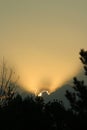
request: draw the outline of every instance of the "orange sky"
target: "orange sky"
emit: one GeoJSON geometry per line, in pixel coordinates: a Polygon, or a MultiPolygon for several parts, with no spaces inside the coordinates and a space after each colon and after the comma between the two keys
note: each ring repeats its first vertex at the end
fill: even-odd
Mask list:
{"type": "Polygon", "coordinates": [[[53,90],[54,92],[57,87],[59,87],[65,82],[70,79],[77,74],[80,70],[79,52],[81,48],[83,48],[87,49],[87,1],[85,0],[49,0],[12,0],[1,0],[0,3],[0,60],[4,56],[7,61],[13,66],[15,66],[17,73],[20,77],[19,83],[27,90],[35,93],[44,89],[47,89],[52,92],[53,90]]]}

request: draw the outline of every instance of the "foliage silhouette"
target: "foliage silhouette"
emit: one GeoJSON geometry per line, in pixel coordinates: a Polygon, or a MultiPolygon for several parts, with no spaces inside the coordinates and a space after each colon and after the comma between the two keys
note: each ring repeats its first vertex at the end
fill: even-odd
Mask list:
{"type": "Polygon", "coordinates": [[[0,67],[1,67],[0,70],[0,106],[5,105],[7,103],[9,103],[7,102],[13,98],[15,94],[16,84],[16,77],[14,77],[15,75],[15,74],[11,68],[9,68],[3,58],[3,61],[0,67]],[[14,81],[13,79],[14,78],[14,81]]]}
{"type": "MultiPolygon", "coordinates": [[[[77,129],[75,128],[82,129],[87,129],[87,87],[82,79],[82,81],[78,80],[75,76],[74,81],[73,90],[74,88],[75,92],[69,92],[67,89],[66,94],[66,96],[70,103],[71,107],[70,111],[72,111],[74,116],[76,117],[73,119],[76,119],[74,126],[73,124],[74,128],[72,129],[77,129]]],[[[79,54],[80,54],[80,59],[84,65],[85,73],[87,76],[87,51],[86,51],[82,49],[79,54]]]]}

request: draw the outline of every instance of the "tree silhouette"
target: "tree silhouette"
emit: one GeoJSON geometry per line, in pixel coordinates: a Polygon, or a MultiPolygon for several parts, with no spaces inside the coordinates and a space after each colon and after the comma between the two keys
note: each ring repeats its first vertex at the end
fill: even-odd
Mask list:
{"type": "Polygon", "coordinates": [[[0,104],[1,106],[4,105],[14,97],[15,93],[16,86],[16,82],[17,80],[15,76],[15,72],[13,72],[13,70],[7,66],[6,62],[5,62],[3,58],[3,61],[0,67],[0,104]]]}
{"type": "MultiPolygon", "coordinates": [[[[75,128],[73,129],[77,128],[80,129],[84,129],[86,127],[87,129],[87,87],[84,82],[84,80],[81,81],[79,80],[75,77],[73,81],[74,85],[73,84],[73,89],[76,91],[72,92],[71,92],[67,90],[66,92],[66,96],[70,103],[71,107],[71,109],[70,109],[73,113],[75,117],[74,118],[75,123],[72,127],[72,129],[74,125],[75,128]]],[[[86,76],[87,74],[87,51],[86,51],[82,49],[79,54],[80,54],[80,59],[84,66],[86,76]]]]}
{"type": "Polygon", "coordinates": [[[87,51],[86,51],[83,49],[81,49],[80,54],[81,58],[80,56],[80,59],[84,65],[85,73],[87,76],[87,51]]]}

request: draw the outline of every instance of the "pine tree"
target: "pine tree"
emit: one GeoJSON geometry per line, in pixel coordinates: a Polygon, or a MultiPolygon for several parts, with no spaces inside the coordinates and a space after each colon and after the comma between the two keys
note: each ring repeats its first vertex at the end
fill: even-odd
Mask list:
{"type": "MultiPolygon", "coordinates": [[[[77,128],[78,129],[82,129],[87,128],[87,85],[85,85],[84,80],[79,81],[81,80],[79,80],[75,77],[73,80],[74,85],[73,86],[74,92],[71,92],[67,90],[66,92],[66,96],[70,103],[71,109],[69,110],[73,113],[74,117],[74,120],[72,121],[71,122],[73,129],[77,128]]],[[[80,54],[80,59],[84,66],[85,74],[86,76],[87,74],[87,51],[86,51],[83,49],[82,49],[79,54],[80,54]]]]}

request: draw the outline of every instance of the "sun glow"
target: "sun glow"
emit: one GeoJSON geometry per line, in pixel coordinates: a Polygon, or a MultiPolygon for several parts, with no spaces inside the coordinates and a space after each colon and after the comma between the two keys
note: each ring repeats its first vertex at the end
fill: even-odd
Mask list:
{"type": "Polygon", "coordinates": [[[46,90],[50,93],[54,92],[68,81],[79,74],[81,69],[80,64],[80,62],[78,58],[80,49],[83,48],[87,49],[87,28],[86,30],[87,22],[87,6],[86,8],[87,2],[85,1],[79,0],[80,2],[79,3],[73,0],[71,1],[68,0],[68,5],[65,0],[61,1],[43,0],[45,1],[38,0],[38,2],[35,0],[32,1],[28,0],[21,0],[21,2],[10,1],[4,0],[6,2],[0,1],[0,18],[1,16],[0,23],[1,26],[0,31],[0,59],[4,56],[7,60],[7,62],[10,62],[12,66],[15,66],[16,72],[19,77],[20,77],[19,82],[20,86],[27,91],[33,94],[38,95],[42,95],[42,90],[46,90]]]}
{"type": "MultiPolygon", "coordinates": [[[[49,76],[47,73],[44,77],[43,75],[45,74],[43,72],[41,75],[39,74],[34,69],[34,74],[33,76],[31,72],[30,74],[32,75],[29,76],[26,74],[30,72],[27,71],[26,73],[26,71],[22,74],[21,74],[19,83],[20,85],[21,86],[27,91],[33,94],[40,96],[42,96],[43,92],[45,92],[46,91],[48,95],[53,92],[57,90],[56,89],[60,88],[62,86],[72,79],[75,75],[77,75],[79,71],[79,67],[74,70],[75,69],[72,69],[73,71],[70,70],[65,68],[67,66],[64,66],[64,68],[59,70],[60,69],[55,70],[57,69],[54,69],[54,73],[53,72],[53,70],[49,70],[52,71],[52,75],[50,71],[50,73],[49,76]],[[59,71],[59,72],[56,71],[60,70],[59,71]],[[44,78],[45,76],[46,78],[44,78]],[[47,77],[46,76],[47,74],[47,77]]],[[[47,70],[46,68],[46,72],[49,73],[47,70]]],[[[69,65],[67,65],[68,67],[69,69],[69,65]]]]}
{"type": "Polygon", "coordinates": [[[46,90],[43,91],[38,94],[39,97],[43,96],[43,93],[47,93],[45,94],[50,95],[50,93],[46,90]]]}

